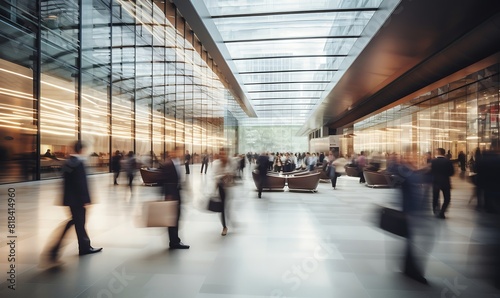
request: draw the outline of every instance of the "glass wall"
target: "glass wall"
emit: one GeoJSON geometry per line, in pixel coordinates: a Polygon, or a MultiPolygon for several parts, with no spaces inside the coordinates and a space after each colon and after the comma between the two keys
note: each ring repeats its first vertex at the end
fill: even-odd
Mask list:
{"type": "Polygon", "coordinates": [[[15,6],[9,1],[1,1],[0,6],[0,64],[0,169],[0,181],[7,182],[32,180],[37,178],[37,167],[39,153],[38,138],[38,106],[39,80],[37,74],[38,63],[34,56],[39,30],[39,23],[34,3],[30,1],[15,6]]]}
{"type": "Polygon", "coordinates": [[[235,130],[238,125],[238,119],[225,117],[227,106],[236,107],[235,100],[219,80],[217,68],[187,23],[170,1],[66,0],[34,1],[23,0],[0,2],[0,164],[1,168],[0,183],[15,182],[59,177],[61,165],[71,152],[71,143],[80,139],[87,144],[88,163],[91,173],[109,172],[110,155],[117,150],[124,153],[134,152],[147,167],[156,167],[166,151],[179,147],[199,155],[203,150],[214,151],[214,147],[237,144],[235,130]],[[226,126],[225,119],[231,119],[231,124],[226,126]]]}
{"type": "Polygon", "coordinates": [[[476,148],[487,150],[494,148],[499,149],[499,106],[500,82],[499,78],[500,64],[496,64],[486,68],[421,95],[405,103],[367,118],[354,124],[355,137],[354,142],[355,152],[365,151],[369,154],[381,154],[400,153],[411,147],[412,152],[422,155],[426,152],[433,152],[437,148],[441,147],[451,154],[451,159],[456,159],[461,150],[470,157],[476,148]]]}

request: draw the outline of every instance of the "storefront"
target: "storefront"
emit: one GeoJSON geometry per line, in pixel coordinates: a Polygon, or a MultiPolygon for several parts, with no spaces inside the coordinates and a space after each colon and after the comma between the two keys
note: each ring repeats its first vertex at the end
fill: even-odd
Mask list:
{"type": "Polygon", "coordinates": [[[499,76],[500,66],[498,56],[488,59],[497,62],[477,70],[477,65],[468,67],[476,70],[464,75],[465,70],[441,81],[421,92],[418,92],[397,105],[379,113],[373,114],[354,124],[354,148],[355,152],[365,151],[369,155],[385,155],[393,153],[398,154],[410,148],[412,152],[421,155],[427,152],[433,152],[437,148],[441,147],[451,154],[451,159],[456,159],[461,151],[465,153],[469,159],[476,149],[487,150],[499,147],[499,107],[500,81],[499,76]]]}

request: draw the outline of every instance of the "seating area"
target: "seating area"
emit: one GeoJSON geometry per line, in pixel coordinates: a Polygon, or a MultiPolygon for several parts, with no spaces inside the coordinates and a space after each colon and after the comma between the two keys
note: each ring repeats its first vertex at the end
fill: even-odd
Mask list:
{"type": "Polygon", "coordinates": [[[290,191],[297,191],[295,190],[306,191],[317,192],[317,189],[320,179],[321,172],[312,172],[306,175],[294,176],[289,176],[287,177],[287,181],[288,187],[290,191]]]}
{"type": "Polygon", "coordinates": [[[140,171],[141,177],[145,185],[157,185],[161,183],[162,178],[162,174],[159,168],[141,168],[140,171]]]}
{"type": "MultiPolygon", "coordinates": [[[[286,184],[286,177],[277,175],[277,174],[268,173],[267,176],[267,180],[263,187],[263,189],[268,190],[284,190],[284,188],[286,184]]],[[[252,176],[256,187],[258,188],[259,179],[259,175],[256,171],[252,171],[252,176]]]]}
{"type": "Polygon", "coordinates": [[[390,175],[383,171],[368,171],[366,170],[362,172],[364,176],[366,181],[366,186],[374,188],[377,187],[393,187],[393,185],[392,180],[390,175]]]}
{"type": "MultiPolygon", "coordinates": [[[[285,190],[285,186],[288,186],[288,189],[292,191],[298,190],[316,192],[320,179],[321,173],[317,172],[302,171],[298,171],[292,175],[288,175],[291,173],[286,173],[286,175],[280,176],[279,174],[272,172],[267,172],[267,180],[264,186],[263,185],[263,190],[285,190]]],[[[252,171],[252,175],[256,188],[258,188],[259,179],[257,171],[252,171]]]]}
{"type": "Polygon", "coordinates": [[[347,166],[345,166],[345,171],[347,176],[354,177],[358,177],[359,175],[357,167],[347,166]]]}
{"type": "Polygon", "coordinates": [[[65,159],[52,158],[48,157],[41,156],[40,159],[40,166],[42,171],[49,170],[57,169],[57,170],[61,168],[65,161],[65,159]]]}

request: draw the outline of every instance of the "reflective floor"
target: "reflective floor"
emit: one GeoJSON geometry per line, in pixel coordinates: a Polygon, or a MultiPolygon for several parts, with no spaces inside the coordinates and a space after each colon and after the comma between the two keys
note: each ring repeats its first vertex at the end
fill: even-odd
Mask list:
{"type": "Polygon", "coordinates": [[[453,180],[452,200],[446,220],[429,219],[435,237],[432,246],[419,246],[420,254],[427,255],[426,275],[430,285],[423,285],[401,274],[399,269],[405,245],[405,240],[386,234],[375,226],[377,205],[397,205],[398,199],[397,189],[373,189],[362,185],[354,178],[340,177],[335,191],[329,183],[320,183],[317,193],[297,192],[265,192],[259,200],[249,171],[231,190],[230,222],[228,236],[220,236],[222,228],[217,214],[205,211],[206,198],[214,188],[210,173],[201,175],[196,164],[185,178],[183,193],[184,200],[180,236],[184,243],[191,245],[189,250],[169,250],[166,228],[141,228],[136,225],[142,201],[160,199],[159,187],[142,186],[138,176],[131,193],[122,176],[118,186],[113,186],[111,174],[94,175],[89,177],[94,203],[88,210],[86,227],[94,247],[104,247],[101,253],[79,257],[74,229],[69,235],[61,256],[62,266],[48,268],[43,253],[51,238],[68,216],[66,208],[58,205],[61,195],[60,180],[0,185],[0,212],[1,230],[0,255],[0,297],[131,297],[197,297],[201,298],[230,297],[239,298],[262,297],[382,297],[500,297],[500,292],[491,286],[484,269],[488,262],[485,246],[496,239],[488,215],[475,211],[475,200],[469,201],[473,186],[458,177],[453,180]],[[15,225],[11,234],[8,230],[9,193],[15,195],[15,225]]]}

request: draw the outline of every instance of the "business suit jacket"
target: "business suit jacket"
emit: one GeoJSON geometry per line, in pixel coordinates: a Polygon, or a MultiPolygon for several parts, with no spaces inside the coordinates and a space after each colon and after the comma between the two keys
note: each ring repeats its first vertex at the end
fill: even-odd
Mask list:
{"type": "Polygon", "coordinates": [[[258,156],[256,163],[258,164],[257,168],[261,177],[265,177],[267,174],[267,173],[269,166],[269,160],[268,156],[262,155],[258,156]]]}
{"type": "Polygon", "coordinates": [[[442,189],[451,189],[450,177],[454,175],[454,168],[452,162],[443,156],[439,156],[431,160],[431,173],[433,177],[433,185],[438,187],[442,189]]]}
{"type": "Polygon", "coordinates": [[[85,169],[84,165],[82,160],[75,156],[71,156],[65,163],[62,168],[63,174],[63,205],[67,206],[80,207],[85,205],[91,203],[85,169]]]}
{"type": "Polygon", "coordinates": [[[171,243],[178,243],[180,240],[177,235],[177,228],[179,224],[179,220],[181,215],[181,207],[180,184],[180,180],[179,171],[173,160],[169,158],[165,162],[162,166],[163,180],[162,178],[163,186],[163,193],[165,200],[175,200],[179,201],[178,206],[177,215],[177,223],[176,227],[169,227],[169,234],[171,243]]]}

